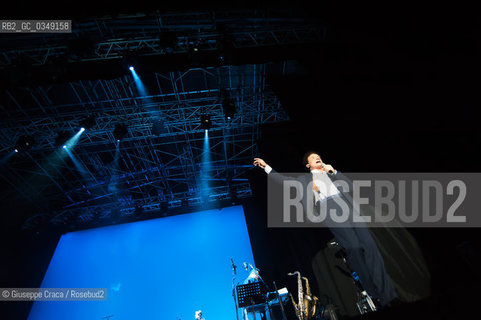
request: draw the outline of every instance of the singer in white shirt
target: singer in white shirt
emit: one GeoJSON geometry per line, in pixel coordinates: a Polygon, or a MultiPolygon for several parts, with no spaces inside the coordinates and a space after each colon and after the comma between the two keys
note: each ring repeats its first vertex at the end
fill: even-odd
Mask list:
{"type": "MultiPolygon", "coordinates": [[[[385,268],[384,262],[380,252],[368,229],[360,227],[332,227],[328,225],[329,229],[333,234],[339,244],[344,247],[347,253],[347,257],[352,267],[358,274],[364,287],[373,298],[378,300],[381,306],[385,306],[399,297],[385,268]]],[[[327,201],[331,198],[344,195],[334,184],[332,180],[341,179],[345,181],[349,180],[331,166],[333,165],[323,163],[321,157],[315,152],[308,152],[304,157],[304,165],[312,173],[313,189],[316,203],[327,201]],[[321,189],[315,186],[323,186],[321,189]]],[[[259,158],[254,158],[254,165],[263,169],[268,174],[276,171],[263,160],[259,158]]]]}

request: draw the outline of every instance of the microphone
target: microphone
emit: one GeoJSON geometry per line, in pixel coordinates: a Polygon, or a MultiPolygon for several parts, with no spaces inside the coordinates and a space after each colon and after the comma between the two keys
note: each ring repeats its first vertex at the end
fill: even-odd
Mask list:
{"type": "MultiPolygon", "coordinates": [[[[334,172],[331,168],[327,173],[330,175],[334,174],[334,172]]],[[[325,168],[326,164],[325,166],[325,163],[322,163],[321,166],[321,168],[325,168]]]]}
{"type": "Polygon", "coordinates": [[[235,266],[234,262],[232,258],[230,258],[231,262],[234,275],[236,275],[236,264],[235,266]]]}

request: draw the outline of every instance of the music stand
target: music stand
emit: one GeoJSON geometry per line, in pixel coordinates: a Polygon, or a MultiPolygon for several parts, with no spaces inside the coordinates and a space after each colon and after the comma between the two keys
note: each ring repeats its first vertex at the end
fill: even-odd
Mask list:
{"type": "Polygon", "coordinates": [[[237,297],[238,307],[241,308],[254,305],[266,303],[267,299],[266,294],[266,290],[264,286],[262,286],[260,282],[254,282],[252,283],[244,284],[236,286],[237,292],[237,297]]]}

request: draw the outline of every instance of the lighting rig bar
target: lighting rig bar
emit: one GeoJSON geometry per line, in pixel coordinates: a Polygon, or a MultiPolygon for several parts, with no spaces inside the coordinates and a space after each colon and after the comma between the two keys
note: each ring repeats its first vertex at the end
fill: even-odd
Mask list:
{"type": "Polygon", "coordinates": [[[197,51],[209,51],[271,46],[281,46],[323,42],[326,37],[326,26],[297,17],[291,12],[279,10],[275,11],[256,10],[237,12],[209,12],[194,14],[174,14],[128,15],[118,18],[98,18],[74,23],[72,34],[31,36],[27,42],[10,37],[8,41],[1,42],[0,61],[0,68],[25,65],[41,66],[51,64],[117,59],[125,57],[126,52],[134,52],[140,56],[175,54],[197,51]]]}

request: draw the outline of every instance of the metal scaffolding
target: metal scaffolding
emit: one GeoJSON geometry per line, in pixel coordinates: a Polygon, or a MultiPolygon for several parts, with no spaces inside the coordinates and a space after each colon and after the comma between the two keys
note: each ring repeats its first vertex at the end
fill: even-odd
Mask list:
{"type": "Polygon", "coordinates": [[[115,17],[105,17],[73,22],[73,32],[69,34],[44,34],[30,37],[28,42],[23,41],[22,35],[18,37],[12,36],[0,42],[0,67],[18,66],[26,63],[39,66],[51,63],[89,61],[123,58],[127,52],[135,52],[142,56],[186,53],[192,50],[210,51],[217,50],[223,51],[233,49],[267,46],[279,46],[322,42],[326,36],[326,27],[317,23],[295,15],[290,9],[266,10],[258,10],[217,11],[190,13],[157,13],[126,15],[115,17]]]}
{"type": "Polygon", "coordinates": [[[26,227],[35,226],[35,220],[48,218],[51,223],[60,224],[73,218],[88,221],[110,216],[116,212],[122,215],[133,215],[139,207],[144,212],[173,208],[187,204],[195,205],[204,201],[213,202],[234,197],[239,198],[251,196],[251,188],[245,174],[251,167],[252,158],[258,154],[256,142],[260,134],[258,127],[262,124],[289,120],[277,98],[265,83],[267,67],[282,69],[282,65],[263,64],[188,70],[184,72],[156,73],[142,77],[148,93],[140,96],[132,77],[127,76],[112,80],[83,81],[32,88],[17,88],[5,90],[0,108],[6,116],[1,121],[0,141],[3,155],[13,150],[20,136],[25,135],[32,137],[34,142],[28,149],[18,152],[4,167],[1,177],[19,192],[24,201],[36,202],[40,196],[44,199],[38,209],[39,213],[26,220],[26,227]],[[204,114],[209,115],[213,125],[209,131],[211,162],[207,173],[211,184],[209,199],[201,199],[199,191],[201,155],[204,141],[204,131],[200,125],[200,116],[204,114]],[[61,146],[54,144],[59,133],[67,131],[71,137],[80,129],[82,121],[90,116],[96,124],[85,131],[71,152],[80,164],[81,170],[70,162],[61,146]],[[230,120],[225,115],[222,103],[226,97],[235,102],[236,111],[230,120]],[[116,124],[126,124],[127,134],[119,143],[113,134],[116,124]],[[32,184],[32,175],[37,177],[32,184]]]}
{"type": "MultiPolygon", "coordinates": [[[[265,81],[268,74],[284,74],[287,61],[233,66],[226,62],[209,67],[186,67],[184,71],[142,69],[138,74],[145,88],[140,91],[133,76],[125,72],[95,80],[69,80],[62,82],[40,81],[41,85],[12,86],[0,92],[0,110],[4,116],[0,120],[0,153],[8,156],[8,161],[3,161],[0,173],[4,185],[10,189],[0,197],[30,204],[36,213],[26,218],[24,228],[33,228],[41,221],[57,225],[68,223],[90,221],[121,215],[128,216],[147,212],[162,211],[182,206],[251,196],[251,190],[246,174],[251,167],[252,158],[258,154],[256,141],[260,138],[260,125],[289,120],[277,98],[265,81]],[[199,121],[202,115],[209,115],[213,125],[209,131],[211,162],[207,169],[200,167],[205,133],[199,121]],[[84,124],[87,118],[95,125],[86,128],[68,155],[59,143],[62,137],[75,135],[84,124]],[[207,199],[200,197],[199,186],[209,176],[210,194],[207,199]],[[236,107],[235,113],[228,119],[223,104],[228,99],[236,107]],[[119,143],[114,131],[123,125],[127,130],[119,143]],[[11,154],[22,139],[28,139],[28,147],[11,154]]],[[[291,10],[246,10],[174,13],[152,13],[98,17],[73,22],[73,32],[69,34],[34,34],[29,36],[12,34],[0,40],[0,71],[11,77],[30,77],[28,68],[43,68],[43,73],[76,63],[94,61],[110,67],[109,61],[134,59],[142,57],[180,56],[197,52],[214,52],[221,55],[243,48],[278,47],[322,42],[326,36],[326,28],[303,17],[291,10]]]]}

